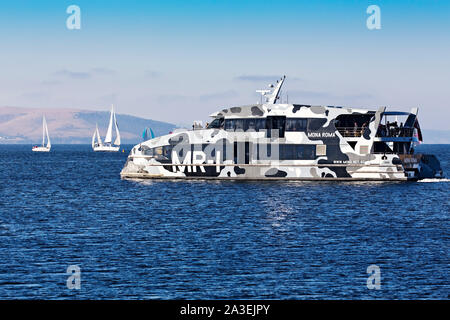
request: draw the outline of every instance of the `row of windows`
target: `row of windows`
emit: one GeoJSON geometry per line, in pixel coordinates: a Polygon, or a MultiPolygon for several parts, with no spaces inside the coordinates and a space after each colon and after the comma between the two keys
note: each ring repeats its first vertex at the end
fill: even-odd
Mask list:
{"type": "Polygon", "coordinates": [[[275,158],[282,160],[314,160],[316,156],[316,145],[307,145],[285,144],[276,145],[266,144],[257,144],[257,159],[260,160],[275,158]]]}
{"type": "Polygon", "coordinates": [[[287,119],[286,120],[286,131],[306,131],[308,124],[308,119],[293,118],[289,118],[287,119]]]}
{"type": "Polygon", "coordinates": [[[166,146],[150,148],[141,145],[141,150],[145,155],[154,156],[160,160],[172,161],[174,150],[176,156],[180,161],[184,161],[184,157],[190,153],[192,163],[195,150],[204,153],[204,160],[214,160],[216,163],[216,153],[220,152],[220,161],[232,160],[236,163],[248,163],[249,159],[266,160],[314,160],[317,155],[322,155],[324,145],[277,144],[255,144],[248,142],[236,142],[225,144],[220,143],[216,144],[187,144],[172,146],[166,146]]]}
{"type": "MultiPolygon", "coordinates": [[[[245,119],[225,119],[224,123],[223,128],[228,131],[255,131],[257,132],[270,129],[281,129],[285,126],[285,131],[306,131],[308,126],[308,119],[300,118],[289,118],[283,119],[282,123],[280,123],[280,119],[254,118],[247,118],[245,119]]],[[[214,128],[223,123],[216,120],[208,127],[214,128]]]]}
{"type": "Polygon", "coordinates": [[[225,122],[224,129],[228,131],[258,131],[265,130],[266,128],[266,119],[264,118],[260,118],[258,119],[254,118],[250,118],[248,119],[226,119],[225,122]]]}

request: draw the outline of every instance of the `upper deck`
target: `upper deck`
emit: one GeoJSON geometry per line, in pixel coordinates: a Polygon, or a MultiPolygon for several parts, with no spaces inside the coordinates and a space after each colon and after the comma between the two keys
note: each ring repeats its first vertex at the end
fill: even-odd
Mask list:
{"type": "Polygon", "coordinates": [[[331,113],[332,115],[347,114],[375,114],[376,111],[359,108],[350,108],[339,106],[304,105],[302,104],[254,104],[252,105],[248,105],[226,108],[209,115],[213,118],[246,118],[263,117],[279,115],[279,116],[294,117],[328,117],[331,113]]]}

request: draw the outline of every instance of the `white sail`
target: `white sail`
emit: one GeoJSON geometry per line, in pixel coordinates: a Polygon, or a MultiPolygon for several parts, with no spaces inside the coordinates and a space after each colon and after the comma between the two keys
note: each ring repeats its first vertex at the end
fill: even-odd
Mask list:
{"type": "Polygon", "coordinates": [[[114,145],[119,146],[120,146],[121,142],[120,134],[119,132],[116,116],[114,111],[114,122],[115,126],[116,138],[114,142],[114,145]]]}
{"type": "Polygon", "coordinates": [[[95,147],[96,135],[96,131],[94,131],[92,138],[91,145],[93,149],[95,147]]]}
{"type": "Polygon", "coordinates": [[[99,144],[100,146],[103,145],[101,137],[99,131],[97,123],[96,126],[96,133],[98,146],[99,144]]]}
{"type": "Polygon", "coordinates": [[[45,145],[45,133],[46,123],[45,116],[43,116],[43,126],[42,141],[42,147],[46,146],[45,145]]]}
{"type": "Polygon", "coordinates": [[[107,132],[105,139],[105,143],[111,143],[112,141],[112,133],[113,115],[114,114],[113,105],[111,109],[110,119],[108,127],[107,132]]]}
{"type": "Polygon", "coordinates": [[[44,116],[44,128],[47,140],[47,145],[45,146],[49,149],[51,148],[51,144],[49,135],[48,131],[48,127],[44,116]]]}
{"type": "Polygon", "coordinates": [[[98,126],[98,124],[96,124],[96,128],[93,134],[92,139],[92,148],[94,148],[97,143],[98,146],[102,146],[102,142],[99,131],[98,126]]]}

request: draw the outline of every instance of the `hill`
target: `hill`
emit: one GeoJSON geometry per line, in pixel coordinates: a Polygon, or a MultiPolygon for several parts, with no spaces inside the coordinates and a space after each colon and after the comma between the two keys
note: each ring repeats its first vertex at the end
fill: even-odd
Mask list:
{"type": "MultiPolygon", "coordinates": [[[[109,121],[109,111],[93,111],[77,109],[35,108],[0,107],[0,143],[39,143],[42,138],[42,116],[45,115],[47,122],[52,143],[91,143],[92,134],[94,133],[96,123],[98,123],[100,133],[104,139],[109,121]]],[[[116,114],[121,135],[122,143],[127,144],[128,143],[133,144],[140,141],[144,128],[148,126],[153,130],[156,136],[167,134],[176,127],[174,124],[122,114],[116,114]]]]}

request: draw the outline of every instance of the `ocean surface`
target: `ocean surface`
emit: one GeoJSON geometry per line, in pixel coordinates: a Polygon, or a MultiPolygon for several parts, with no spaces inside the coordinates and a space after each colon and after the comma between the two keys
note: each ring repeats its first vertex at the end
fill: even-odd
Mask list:
{"type": "MultiPolygon", "coordinates": [[[[307,299],[450,299],[450,229],[449,180],[399,183],[321,182],[143,181],[122,180],[118,175],[132,146],[125,146],[125,153],[93,153],[89,145],[53,145],[51,153],[31,153],[31,145],[0,145],[0,299],[307,299]],[[367,268],[373,264],[380,268],[380,290],[369,290],[367,286],[367,268]],[[80,289],[67,289],[67,268],[73,264],[80,268],[80,289]]],[[[416,150],[437,154],[446,175],[450,177],[450,145],[423,145],[416,150]]]]}

